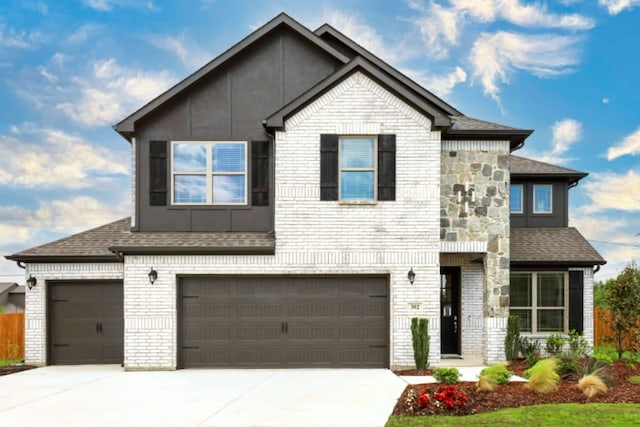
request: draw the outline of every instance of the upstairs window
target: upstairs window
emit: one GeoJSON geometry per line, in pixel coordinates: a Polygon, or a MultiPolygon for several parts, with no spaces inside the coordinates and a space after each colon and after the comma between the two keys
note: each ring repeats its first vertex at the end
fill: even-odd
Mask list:
{"type": "Polygon", "coordinates": [[[172,143],[171,163],[172,167],[172,198],[173,204],[230,205],[243,205],[247,203],[247,146],[246,142],[203,142],[177,141],[172,143]]]}
{"type": "Polygon", "coordinates": [[[516,185],[511,185],[510,190],[510,212],[517,214],[523,214],[523,185],[519,184],[514,184],[516,185]]]}
{"type": "Polygon", "coordinates": [[[522,332],[539,333],[550,333],[565,332],[565,319],[566,305],[565,301],[566,283],[564,272],[512,272],[510,276],[510,314],[520,316],[520,328],[522,332]]]}
{"type": "Polygon", "coordinates": [[[552,185],[548,184],[543,185],[533,185],[533,214],[548,214],[552,213],[552,185]]]}
{"type": "Polygon", "coordinates": [[[351,201],[371,201],[376,199],[376,143],[377,141],[375,137],[341,137],[339,146],[340,168],[340,200],[351,201]]]}

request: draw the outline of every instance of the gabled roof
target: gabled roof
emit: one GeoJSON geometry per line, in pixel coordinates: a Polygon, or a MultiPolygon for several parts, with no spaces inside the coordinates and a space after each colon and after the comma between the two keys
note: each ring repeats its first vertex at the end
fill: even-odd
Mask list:
{"type": "Polygon", "coordinates": [[[580,180],[589,174],[572,169],[554,165],[534,160],[513,155],[511,155],[510,172],[512,177],[529,178],[558,178],[565,179],[571,184],[577,183],[580,180]]]}
{"type": "Polygon", "coordinates": [[[240,52],[280,26],[285,26],[295,31],[306,39],[343,63],[347,63],[349,59],[305,27],[284,13],[280,13],[273,19],[255,31],[183,80],[130,115],[114,126],[116,131],[129,140],[133,134],[135,122],[151,112],[187,88],[212,71],[225,63],[240,52]]]}
{"type": "Polygon", "coordinates": [[[377,67],[367,59],[362,57],[356,57],[347,64],[323,80],[315,86],[267,118],[264,123],[269,128],[284,128],[284,120],[295,113],[353,73],[360,70],[381,84],[419,111],[428,116],[432,119],[435,126],[446,126],[450,125],[450,119],[423,98],[417,95],[405,86],[400,84],[394,79],[377,67]]]}
{"type": "Polygon", "coordinates": [[[415,92],[426,99],[445,114],[452,115],[461,115],[462,113],[443,100],[385,62],[330,25],[325,23],[313,32],[321,38],[330,36],[372,63],[383,70],[415,92]]]}
{"type": "Polygon", "coordinates": [[[512,227],[510,239],[510,256],[512,265],[533,265],[584,266],[602,265],[607,263],[602,257],[580,233],[574,227],[512,227]]]}
{"type": "Polygon", "coordinates": [[[11,282],[0,282],[0,295],[5,294],[3,293],[7,292],[11,293],[12,290],[18,286],[17,283],[11,282]]]}
{"type": "Polygon", "coordinates": [[[210,255],[223,254],[227,255],[240,254],[272,254],[275,250],[275,238],[273,234],[264,233],[198,232],[130,232],[130,218],[126,218],[89,230],[5,257],[10,260],[25,262],[121,262],[120,254],[195,254],[210,255]]]}

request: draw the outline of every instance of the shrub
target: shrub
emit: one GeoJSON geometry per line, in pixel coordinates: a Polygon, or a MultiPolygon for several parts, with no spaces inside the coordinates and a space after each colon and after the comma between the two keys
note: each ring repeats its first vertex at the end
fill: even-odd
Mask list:
{"type": "Polygon", "coordinates": [[[629,382],[635,385],[640,385],[640,375],[634,375],[629,377],[629,382]]]}
{"type": "Polygon", "coordinates": [[[503,363],[497,363],[489,367],[483,369],[480,373],[481,377],[487,375],[494,379],[495,383],[503,385],[509,383],[509,378],[515,373],[506,369],[506,363],[502,362],[503,363]]]}
{"type": "Polygon", "coordinates": [[[542,394],[551,392],[555,389],[559,380],[559,376],[556,371],[558,362],[555,358],[548,358],[538,361],[535,365],[524,372],[524,375],[529,381],[524,385],[531,390],[542,394]]]}
{"type": "Polygon", "coordinates": [[[446,386],[440,385],[439,391],[434,394],[437,401],[445,404],[451,409],[455,408],[456,404],[461,407],[465,406],[468,399],[467,395],[463,392],[458,392],[454,386],[446,386]]]}
{"type": "Polygon", "coordinates": [[[416,369],[422,370],[428,368],[428,362],[430,346],[430,338],[428,334],[428,319],[422,318],[412,318],[411,323],[412,340],[414,353],[414,360],[416,365],[416,369]]]}
{"type": "Polygon", "coordinates": [[[617,351],[615,348],[606,346],[599,346],[594,348],[592,355],[591,353],[591,358],[605,364],[612,364],[618,357],[617,351]]]}
{"type": "Polygon", "coordinates": [[[540,352],[541,346],[540,342],[534,339],[530,340],[526,337],[522,337],[520,341],[521,352],[528,366],[531,367],[535,365],[538,361],[540,357],[540,352]]]}
{"type": "Polygon", "coordinates": [[[548,355],[555,356],[561,352],[566,341],[560,334],[551,334],[546,341],[546,350],[548,355]]]}
{"type": "Polygon", "coordinates": [[[505,339],[505,356],[508,362],[512,362],[516,360],[519,354],[520,350],[520,320],[519,316],[511,315],[508,317],[507,332],[505,339]]]}
{"type": "Polygon", "coordinates": [[[459,382],[460,374],[459,370],[456,368],[447,368],[441,367],[443,368],[438,368],[434,369],[433,374],[434,378],[440,383],[447,384],[456,384],[459,382]]]}
{"type": "Polygon", "coordinates": [[[595,373],[583,376],[579,381],[577,386],[582,391],[584,395],[590,398],[600,393],[605,394],[608,390],[608,388],[604,381],[595,373]]]}
{"type": "Polygon", "coordinates": [[[571,353],[577,356],[585,356],[589,354],[591,350],[589,343],[585,337],[574,329],[570,330],[568,339],[569,349],[571,353]]]}
{"type": "Polygon", "coordinates": [[[493,391],[497,384],[496,378],[491,375],[481,375],[476,385],[477,389],[481,391],[493,391]]]}

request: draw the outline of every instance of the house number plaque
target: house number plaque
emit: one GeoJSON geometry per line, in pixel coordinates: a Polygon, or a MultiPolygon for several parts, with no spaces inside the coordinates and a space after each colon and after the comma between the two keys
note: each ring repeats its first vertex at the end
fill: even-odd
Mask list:
{"type": "Polygon", "coordinates": [[[422,308],[422,303],[420,302],[409,302],[408,305],[410,310],[421,310],[422,308]]]}

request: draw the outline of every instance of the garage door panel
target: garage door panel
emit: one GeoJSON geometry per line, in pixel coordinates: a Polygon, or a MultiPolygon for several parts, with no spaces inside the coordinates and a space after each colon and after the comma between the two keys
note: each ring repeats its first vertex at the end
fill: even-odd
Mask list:
{"type": "Polygon", "coordinates": [[[246,277],[205,277],[181,279],[180,293],[190,298],[181,298],[180,317],[181,366],[186,367],[206,366],[234,367],[387,367],[386,343],[388,323],[387,306],[387,278],[343,276],[336,277],[262,276],[246,277]],[[385,347],[371,350],[371,345],[385,347]],[[194,300],[200,306],[194,310],[194,300]]]}
{"type": "Polygon", "coordinates": [[[50,362],[54,364],[88,364],[121,363],[123,359],[124,324],[123,299],[123,288],[121,282],[71,282],[69,283],[54,283],[49,286],[49,340],[50,362]]]}

